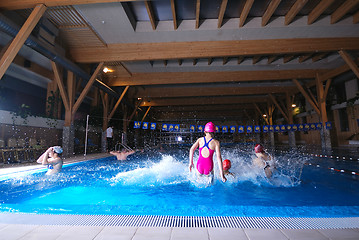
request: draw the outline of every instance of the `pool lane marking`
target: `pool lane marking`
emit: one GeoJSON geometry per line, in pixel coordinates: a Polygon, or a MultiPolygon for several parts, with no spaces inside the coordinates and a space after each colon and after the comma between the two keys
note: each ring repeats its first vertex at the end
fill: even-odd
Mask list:
{"type": "MultiPolygon", "coordinates": [[[[343,173],[347,173],[353,175],[358,175],[359,177],[359,173],[358,173],[354,171],[341,169],[337,169],[332,167],[328,167],[329,170],[338,172],[343,173]]],[[[310,166],[314,166],[314,165],[319,168],[320,166],[319,164],[315,164],[317,165],[310,163],[307,164],[310,166]]]]}

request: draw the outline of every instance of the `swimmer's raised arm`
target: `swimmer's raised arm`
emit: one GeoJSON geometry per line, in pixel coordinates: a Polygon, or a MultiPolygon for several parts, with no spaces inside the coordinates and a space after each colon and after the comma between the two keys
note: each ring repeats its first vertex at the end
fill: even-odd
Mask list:
{"type": "Polygon", "coordinates": [[[217,158],[218,165],[220,173],[220,177],[221,177],[223,182],[226,182],[227,179],[226,178],[224,175],[223,170],[222,159],[220,149],[220,144],[216,139],[215,142],[215,150],[217,158]]]}
{"type": "Polygon", "coordinates": [[[194,166],[193,163],[193,159],[194,151],[198,148],[199,144],[199,139],[197,139],[197,140],[192,146],[190,149],[189,158],[189,170],[191,171],[194,166]]]}
{"type": "Polygon", "coordinates": [[[52,150],[53,152],[53,148],[52,147],[48,148],[37,160],[37,163],[40,163],[44,165],[49,164],[48,160],[49,156],[49,154],[52,150]]]}

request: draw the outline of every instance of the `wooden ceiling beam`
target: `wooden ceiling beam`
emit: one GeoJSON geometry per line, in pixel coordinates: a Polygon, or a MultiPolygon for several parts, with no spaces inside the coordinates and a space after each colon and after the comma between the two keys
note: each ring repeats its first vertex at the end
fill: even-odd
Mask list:
{"type": "Polygon", "coordinates": [[[228,0],[222,0],[222,1],[219,12],[218,21],[218,28],[221,28],[223,21],[225,11],[227,6],[228,0]]]}
{"type": "Polygon", "coordinates": [[[305,5],[308,1],[309,0],[297,0],[290,9],[285,16],[285,24],[286,26],[290,24],[299,12],[305,5]]]}
{"type": "Polygon", "coordinates": [[[313,54],[304,54],[305,55],[301,55],[299,58],[299,63],[302,63],[310,58],[313,54]]]}
{"type": "Polygon", "coordinates": [[[213,63],[213,58],[208,58],[208,65],[211,65],[212,61],[213,63]]]}
{"type": "Polygon", "coordinates": [[[10,65],[32,31],[35,27],[46,10],[46,7],[42,4],[38,4],[33,10],[16,36],[12,41],[10,45],[7,47],[2,56],[0,56],[0,79],[1,79],[10,65]]]}
{"type": "Polygon", "coordinates": [[[301,79],[315,79],[317,71],[320,75],[329,71],[325,69],[305,69],[301,70],[281,70],[253,71],[209,72],[182,72],[150,73],[133,73],[132,77],[121,77],[108,79],[108,86],[128,86],[148,85],[175,84],[202,83],[236,82],[253,81],[290,80],[294,78],[301,79]]]}
{"type": "MultiPolygon", "coordinates": [[[[344,64],[344,65],[339,67],[322,73],[318,75],[318,77],[322,82],[335,77],[341,74],[351,70],[350,66],[348,64],[344,64]]],[[[359,58],[353,63],[358,64],[359,62],[359,58]]],[[[315,84],[315,82],[313,82],[310,86],[316,85],[315,84]]]]}
{"type": "Polygon", "coordinates": [[[132,76],[132,74],[126,66],[121,62],[119,62],[119,65],[122,66],[129,75],[130,76],[132,76]]]}
{"type": "Polygon", "coordinates": [[[156,23],[155,19],[154,14],[151,3],[150,1],[146,1],[144,2],[146,7],[146,8],[151,24],[153,30],[156,30],[156,23]]]}
{"type": "Polygon", "coordinates": [[[317,20],[322,13],[336,0],[321,0],[321,2],[309,13],[308,18],[308,25],[312,24],[313,22],[317,20]]]}
{"type": "Polygon", "coordinates": [[[85,87],[76,101],[72,109],[72,114],[74,115],[83,101],[86,96],[90,90],[92,86],[95,81],[97,76],[102,69],[104,62],[100,62],[96,69],[87,83],[85,87]]]}
{"type": "Polygon", "coordinates": [[[54,77],[60,92],[61,97],[66,111],[70,111],[70,107],[69,102],[68,95],[63,82],[60,72],[56,63],[52,61],[51,62],[52,68],[54,72],[54,77]]]}
{"type": "Polygon", "coordinates": [[[129,88],[129,86],[126,86],[126,87],[122,93],[120,97],[117,101],[114,107],[109,115],[107,119],[108,119],[109,122],[113,116],[115,112],[118,108],[118,107],[126,93],[129,88]]]}
{"type": "Polygon", "coordinates": [[[173,18],[174,30],[177,30],[178,27],[177,22],[176,11],[175,0],[171,0],[171,6],[172,14],[173,18]]]}
{"type": "Polygon", "coordinates": [[[253,65],[257,63],[261,60],[262,56],[254,56],[252,60],[252,63],[253,65]]]}
{"type": "Polygon", "coordinates": [[[319,53],[312,56],[312,62],[316,62],[323,59],[330,54],[327,52],[323,53],[319,53]]]}
{"type": "Polygon", "coordinates": [[[353,23],[355,24],[359,23],[359,11],[357,11],[353,16],[353,23]]]}
{"type": "Polygon", "coordinates": [[[332,12],[331,19],[331,24],[333,24],[337,22],[346,14],[354,7],[359,3],[359,0],[346,0],[333,14],[332,12]]]}
{"type": "Polygon", "coordinates": [[[37,5],[39,4],[43,4],[48,7],[64,6],[69,5],[93,4],[97,3],[124,2],[128,2],[135,1],[137,0],[1,0],[0,3],[0,9],[11,10],[24,9],[29,8],[33,8],[37,5]]]}
{"type": "Polygon", "coordinates": [[[289,120],[288,116],[283,109],[279,104],[275,97],[271,94],[269,94],[270,99],[271,99],[276,106],[280,111],[284,117],[287,121],[288,123],[289,121],[289,120]]]}
{"type": "Polygon", "coordinates": [[[268,59],[267,64],[270,64],[274,62],[278,57],[279,56],[275,55],[273,56],[269,56],[268,59]]]}
{"type": "Polygon", "coordinates": [[[242,56],[238,57],[237,62],[237,64],[241,64],[243,62],[244,58],[245,57],[242,56]]]}
{"type": "Polygon", "coordinates": [[[279,5],[281,1],[282,0],[272,0],[268,6],[265,12],[262,17],[262,24],[261,22],[262,27],[266,26],[273,14],[279,5]]]}
{"type": "Polygon", "coordinates": [[[359,68],[352,58],[351,57],[346,51],[341,51],[343,50],[339,51],[339,53],[344,60],[350,68],[355,74],[357,77],[358,79],[359,77],[359,68]]]}
{"type": "Polygon", "coordinates": [[[256,103],[253,103],[253,104],[255,108],[263,119],[268,125],[269,123],[268,118],[266,118],[259,107],[256,103]]]}
{"type": "Polygon", "coordinates": [[[246,0],[246,2],[240,16],[239,27],[243,27],[247,18],[248,15],[251,9],[254,2],[254,0],[246,0]]]}
{"type": "Polygon", "coordinates": [[[281,54],[297,54],[315,52],[327,52],[343,50],[359,50],[359,38],[315,38],[297,39],[276,39],[254,40],[218,41],[173,42],[153,43],[136,43],[110,44],[106,47],[96,47],[91,48],[87,47],[77,48],[70,49],[70,53],[75,62],[86,63],[93,63],[102,61],[106,62],[117,61],[129,61],[175,59],[193,58],[228,57],[281,54]]]}
{"type": "Polygon", "coordinates": [[[231,104],[235,104],[252,103],[259,102],[263,103],[268,102],[268,98],[266,97],[242,97],[238,96],[240,97],[188,97],[182,98],[184,97],[178,98],[163,98],[153,99],[149,101],[144,100],[141,104],[141,106],[187,106],[194,105],[192,106],[205,105],[212,105],[231,104]]]}
{"type": "Polygon", "coordinates": [[[165,98],[176,97],[209,96],[225,96],[248,95],[259,95],[273,93],[282,93],[294,91],[297,88],[294,86],[287,86],[285,87],[281,86],[277,87],[267,86],[245,87],[232,87],[234,86],[226,87],[206,87],[202,86],[196,87],[191,87],[169,87],[143,88],[133,89],[133,91],[128,95],[133,98],[165,98]]]}
{"type": "Polygon", "coordinates": [[[320,111],[318,107],[312,99],[304,89],[301,84],[300,84],[298,80],[294,79],[293,78],[293,82],[297,85],[298,89],[306,99],[313,108],[318,115],[320,115],[320,111]]]}
{"type": "Polygon", "coordinates": [[[295,57],[295,55],[287,55],[283,57],[283,63],[287,63],[294,59],[295,57]]]}

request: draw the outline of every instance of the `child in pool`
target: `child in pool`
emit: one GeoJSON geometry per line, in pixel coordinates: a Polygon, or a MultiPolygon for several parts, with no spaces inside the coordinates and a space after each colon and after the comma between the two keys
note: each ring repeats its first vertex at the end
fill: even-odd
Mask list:
{"type": "Polygon", "coordinates": [[[43,165],[47,165],[48,170],[46,174],[47,175],[51,175],[60,172],[62,168],[63,162],[60,156],[62,155],[63,149],[59,146],[55,146],[49,148],[38,158],[37,163],[41,163],[43,165]]]}
{"type": "Polygon", "coordinates": [[[228,175],[235,176],[233,173],[229,172],[229,170],[231,167],[231,161],[227,159],[226,158],[223,162],[223,172],[226,177],[228,175]]]}
{"type": "Polygon", "coordinates": [[[258,167],[263,168],[267,178],[271,178],[275,167],[273,163],[272,158],[264,149],[264,147],[260,144],[256,144],[254,149],[255,151],[256,157],[257,158],[253,159],[253,164],[257,166],[258,167]]]}
{"type": "Polygon", "coordinates": [[[200,176],[204,176],[209,178],[209,183],[212,183],[213,179],[213,158],[214,152],[216,153],[218,165],[220,173],[219,173],[222,180],[224,183],[227,180],[223,173],[222,159],[220,149],[220,145],[219,141],[214,139],[215,126],[212,122],[208,122],[205,126],[204,132],[205,134],[204,138],[199,138],[192,146],[190,150],[189,159],[189,170],[191,171],[194,166],[193,163],[193,158],[194,152],[199,146],[199,157],[196,168],[200,176]]]}
{"type": "Polygon", "coordinates": [[[135,150],[124,149],[123,151],[110,151],[110,155],[111,154],[115,156],[116,156],[117,160],[126,160],[128,156],[136,152],[135,151],[135,150]]]}

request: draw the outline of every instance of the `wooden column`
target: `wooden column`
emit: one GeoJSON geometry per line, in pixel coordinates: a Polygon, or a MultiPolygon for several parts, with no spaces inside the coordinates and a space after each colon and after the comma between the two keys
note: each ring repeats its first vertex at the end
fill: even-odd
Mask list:
{"type": "Polygon", "coordinates": [[[328,121],[326,107],[326,98],[324,95],[325,92],[323,86],[323,82],[321,81],[320,80],[318,75],[316,78],[317,96],[318,100],[317,98],[318,105],[320,112],[320,118],[323,124],[324,124],[328,121]]]}
{"type": "Polygon", "coordinates": [[[59,70],[55,62],[51,62],[54,73],[54,77],[60,92],[61,97],[65,108],[65,121],[64,126],[68,127],[69,126],[71,125],[72,119],[71,109],[69,103],[68,94],[66,90],[59,70]]]}
{"type": "Polygon", "coordinates": [[[326,95],[328,91],[331,80],[328,80],[324,90],[323,83],[320,79],[318,74],[316,80],[317,94],[318,102],[318,106],[320,110],[320,117],[322,124],[321,137],[322,149],[325,150],[331,150],[331,145],[330,132],[325,127],[325,125],[328,120],[326,108],[326,95]]]}
{"type": "Polygon", "coordinates": [[[40,4],[35,7],[26,21],[20,30],[17,35],[13,40],[10,45],[6,50],[0,60],[0,79],[2,78],[8,68],[19,51],[23,45],[42,16],[46,10],[46,6],[42,4],[40,4]]]}

